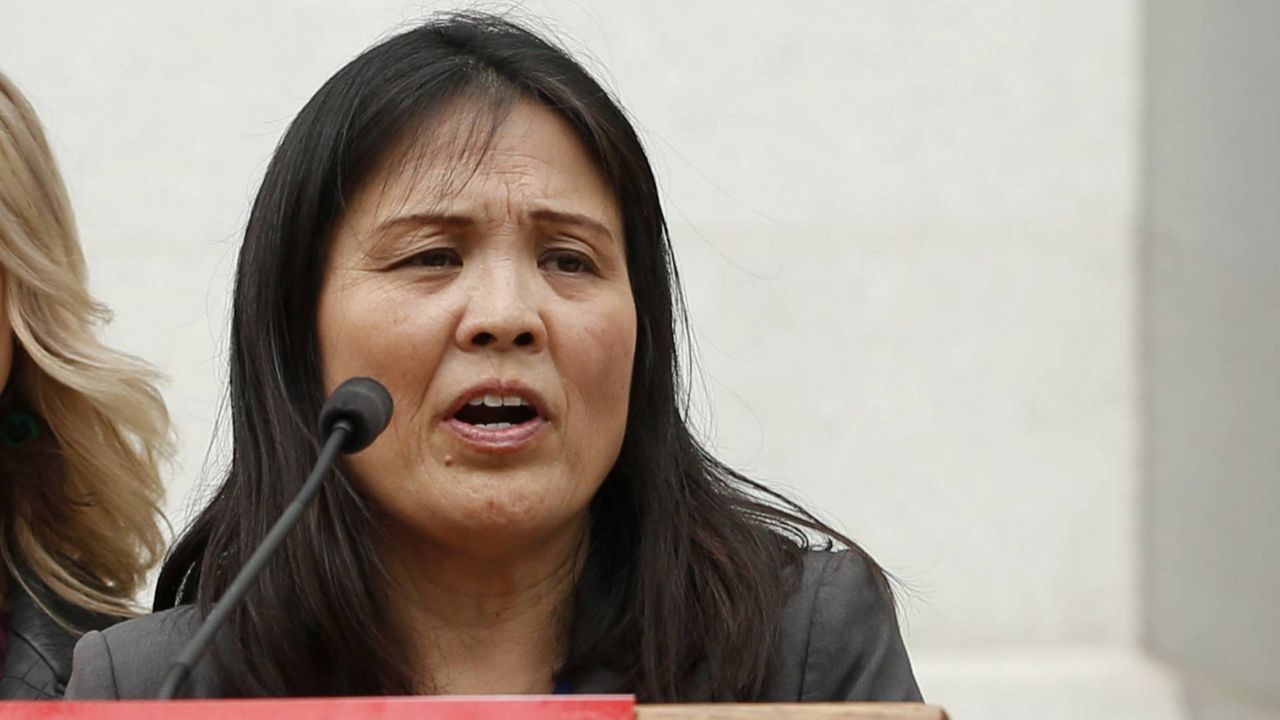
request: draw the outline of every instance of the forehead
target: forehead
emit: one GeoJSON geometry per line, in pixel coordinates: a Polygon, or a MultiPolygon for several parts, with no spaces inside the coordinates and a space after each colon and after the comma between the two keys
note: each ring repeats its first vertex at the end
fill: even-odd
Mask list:
{"type": "Polygon", "coordinates": [[[590,214],[601,222],[621,230],[621,217],[614,195],[595,160],[567,120],[558,113],[530,99],[517,99],[501,109],[483,101],[458,101],[435,115],[392,151],[359,192],[349,214],[381,219],[407,210],[415,212],[443,210],[486,215],[496,212],[508,213],[522,204],[553,205],[565,211],[590,214]]]}

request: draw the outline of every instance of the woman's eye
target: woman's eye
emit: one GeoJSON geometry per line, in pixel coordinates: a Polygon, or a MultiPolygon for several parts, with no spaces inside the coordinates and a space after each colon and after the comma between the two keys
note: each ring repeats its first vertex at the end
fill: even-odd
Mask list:
{"type": "Polygon", "coordinates": [[[461,259],[456,252],[450,249],[438,249],[418,253],[407,259],[404,264],[409,266],[433,269],[440,269],[461,266],[461,259]]]}
{"type": "Polygon", "coordinates": [[[579,274],[594,271],[594,266],[590,260],[580,253],[571,251],[553,251],[544,255],[541,265],[543,269],[565,274],[579,274]]]}

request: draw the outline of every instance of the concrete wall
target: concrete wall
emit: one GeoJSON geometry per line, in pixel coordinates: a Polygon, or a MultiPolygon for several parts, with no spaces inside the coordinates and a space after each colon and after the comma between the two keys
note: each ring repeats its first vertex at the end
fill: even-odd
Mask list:
{"type": "MultiPolygon", "coordinates": [[[[1129,648],[1139,636],[1138,451],[1134,228],[1138,178],[1139,6],[1134,0],[825,1],[804,3],[600,2],[547,0],[522,4],[548,21],[601,72],[636,118],[657,167],[686,281],[702,372],[697,392],[700,422],[727,460],[797,493],[848,530],[916,590],[905,602],[907,632],[927,694],[969,717],[1002,717],[982,702],[1020,682],[1029,687],[1084,687],[1056,681],[1053,668],[1078,668],[1094,647],[1129,648]],[[1002,651],[996,667],[1030,667],[1030,674],[990,691],[972,675],[975,654],[1002,651]],[[1068,645],[1070,661],[1036,663],[1068,645]]],[[[172,515],[180,524],[202,471],[220,399],[229,275],[251,197],[273,146],[294,113],[328,75],[378,37],[440,5],[396,2],[39,3],[0,1],[0,66],[29,91],[49,126],[80,215],[95,290],[119,311],[111,335],[118,343],[159,363],[173,378],[167,393],[184,443],[170,486],[172,515]]],[[[1071,713],[1074,690],[1039,704],[1071,713]]]]}
{"type": "Polygon", "coordinates": [[[1146,58],[1143,363],[1146,391],[1145,634],[1147,644],[1185,674],[1197,717],[1280,718],[1280,469],[1280,44],[1280,3],[1269,1],[1166,0],[1148,3],[1146,58]]]}

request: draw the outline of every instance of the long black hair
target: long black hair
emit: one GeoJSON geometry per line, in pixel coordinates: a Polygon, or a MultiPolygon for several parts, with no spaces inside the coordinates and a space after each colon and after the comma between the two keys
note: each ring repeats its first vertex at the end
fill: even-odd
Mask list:
{"type": "MultiPolygon", "coordinates": [[[[619,105],[585,70],[558,47],[515,22],[482,13],[442,15],[378,44],[346,65],[317,92],[290,126],[274,154],[251,212],[239,258],[232,319],[230,394],[233,447],[229,473],[215,496],[175,546],[163,567],[156,595],[156,609],[194,602],[206,613],[304,480],[319,445],[316,419],[323,399],[316,339],[316,310],[329,238],[346,204],[381,162],[441,109],[458,100],[488,98],[496,109],[521,96],[540,102],[564,116],[599,165],[623,214],[627,262],[638,322],[629,412],[620,456],[590,505],[592,535],[571,605],[566,656],[556,676],[569,681],[589,670],[606,667],[621,676],[624,688],[646,701],[677,701],[687,696],[694,666],[704,667],[716,698],[750,700],[762,692],[780,616],[799,560],[815,536],[865,555],[854,543],[798,506],[725,466],[700,445],[686,421],[678,337],[685,327],[677,274],[655,180],[640,141],[619,105]]],[[[340,471],[232,616],[214,651],[227,695],[408,694],[415,686],[387,597],[388,579],[376,551],[378,529],[366,501],[340,471]]],[[[873,581],[889,596],[884,573],[866,557],[873,581]]]]}

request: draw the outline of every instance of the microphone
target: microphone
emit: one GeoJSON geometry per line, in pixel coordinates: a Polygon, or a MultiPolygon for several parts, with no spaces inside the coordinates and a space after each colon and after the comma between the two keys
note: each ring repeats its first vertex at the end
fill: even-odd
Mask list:
{"type": "Polygon", "coordinates": [[[393,401],[384,387],[377,381],[366,377],[354,377],[342,383],[325,402],[319,418],[320,429],[326,441],[312,470],[299,493],[288,506],[206,617],[198,630],[170,666],[157,699],[174,699],[189,678],[192,670],[206,651],[215,635],[271,557],[297,522],[327,477],[337,455],[357,453],[370,445],[387,427],[393,411],[393,401]]]}

